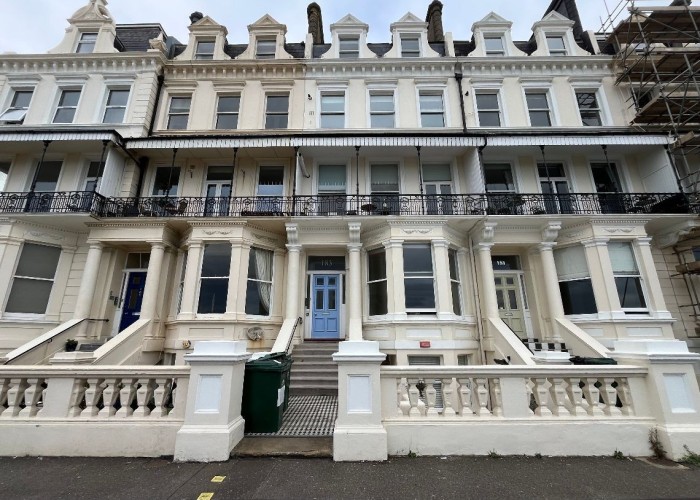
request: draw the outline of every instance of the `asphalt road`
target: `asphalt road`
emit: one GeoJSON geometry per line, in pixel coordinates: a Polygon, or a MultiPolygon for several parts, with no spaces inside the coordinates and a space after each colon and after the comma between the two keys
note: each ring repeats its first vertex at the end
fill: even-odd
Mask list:
{"type": "Polygon", "coordinates": [[[394,458],[384,463],[335,463],[328,459],[242,458],[216,464],[176,464],[166,459],[56,458],[0,458],[0,499],[207,499],[218,500],[234,498],[259,499],[427,499],[508,498],[550,499],[700,498],[700,468],[670,468],[631,459],[597,458],[452,457],[394,458]],[[226,476],[221,482],[211,482],[215,476],[226,476]]]}

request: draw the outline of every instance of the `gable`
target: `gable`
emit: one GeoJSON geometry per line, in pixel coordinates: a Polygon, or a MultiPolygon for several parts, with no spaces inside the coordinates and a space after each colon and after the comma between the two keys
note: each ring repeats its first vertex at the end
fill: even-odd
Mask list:
{"type": "Polygon", "coordinates": [[[512,25],[512,22],[507,20],[499,15],[492,11],[486,16],[482,19],[473,24],[476,25],[487,24],[505,24],[512,25]]]}
{"type": "Polygon", "coordinates": [[[363,22],[351,14],[347,14],[342,18],[338,21],[333,24],[333,26],[340,25],[361,25],[366,26],[366,23],[363,22]]]}
{"type": "Polygon", "coordinates": [[[424,20],[423,20],[419,18],[414,14],[410,12],[406,13],[402,18],[397,21],[397,23],[416,23],[425,24],[424,20]]]}
{"type": "Polygon", "coordinates": [[[557,23],[557,22],[562,23],[566,23],[568,24],[572,22],[571,20],[559,13],[555,11],[551,11],[541,20],[542,22],[557,23]]]}
{"type": "Polygon", "coordinates": [[[268,14],[266,14],[255,22],[250,25],[250,27],[257,27],[264,26],[262,27],[282,26],[278,21],[268,14]]]}

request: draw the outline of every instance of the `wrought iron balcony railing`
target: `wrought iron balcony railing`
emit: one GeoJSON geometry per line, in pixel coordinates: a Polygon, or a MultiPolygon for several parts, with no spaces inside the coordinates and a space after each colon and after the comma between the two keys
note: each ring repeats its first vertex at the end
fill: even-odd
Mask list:
{"type": "Polygon", "coordinates": [[[283,197],[157,197],[107,198],[99,194],[87,191],[67,192],[0,193],[0,213],[86,213],[94,216],[108,218],[141,217],[260,217],[323,216],[416,216],[427,215],[456,216],[569,214],[574,215],[619,214],[659,214],[696,213],[697,206],[690,204],[687,195],[680,193],[590,193],[544,194],[497,193],[449,195],[414,195],[392,194],[357,195],[330,195],[283,197]]]}

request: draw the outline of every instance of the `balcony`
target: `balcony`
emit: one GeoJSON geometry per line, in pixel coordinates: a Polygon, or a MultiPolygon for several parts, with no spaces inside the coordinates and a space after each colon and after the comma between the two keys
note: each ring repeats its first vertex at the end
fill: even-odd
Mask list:
{"type": "Polygon", "coordinates": [[[0,214],[42,213],[63,214],[82,213],[101,218],[161,217],[195,218],[210,217],[297,217],[360,216],[415,216],[554,215],[646,214],[682,214],[697,213],[697,207],[690,204],[687,196],[681,193],[599,193],[543,194],[499,193],[449,195],[414,195],[392,194],[370,195],[332,195],[280,197],[153,197],[107,198],[99,194],[87,191],[68,192],[0,193],[0,214]]]}

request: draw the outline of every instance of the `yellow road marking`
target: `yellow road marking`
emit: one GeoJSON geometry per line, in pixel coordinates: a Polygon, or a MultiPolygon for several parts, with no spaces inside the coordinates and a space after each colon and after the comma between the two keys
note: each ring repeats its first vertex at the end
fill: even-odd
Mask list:
{"type": "Polygon", "coordinates": [[[211,481],[213,483],[221,483],[225,480],[226,476],[214,476],[211,481]]]}
{"type": "Polygon", "coordinates": [[[210,500],[213,498],[214,494],[215,493],[207,492],[206,493],[202,493],[198,496],[197,500],[210,500]]]}

